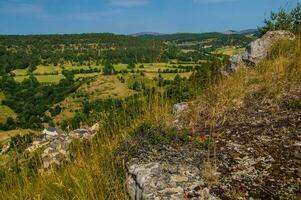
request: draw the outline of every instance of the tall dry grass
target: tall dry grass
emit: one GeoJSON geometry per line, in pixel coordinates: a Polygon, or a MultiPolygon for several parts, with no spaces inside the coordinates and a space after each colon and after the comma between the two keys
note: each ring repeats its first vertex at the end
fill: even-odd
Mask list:
{"type": "Polygon", "coordinates": [[[28,176],[28,171],[24,168],[18,176],[14,173],[6,175],[5,182],[0,183],[0,199],[18,200],[23,199],[53,199],[57,200],[76,199],[80,200],[91,199],[99,200],[106,199],[128,199],[125,183],[125,165],[122,160],[118,158],[116,152],[121,143],[125,140],[130,132],[141,123],[147,121],[154,123],[159,123],[169,120],[170,106],[162,97],[156,96],[151,103],[143,105],[143,114],[133,119],[130,127],[123,127],[117,122],[108,121],[113,119],[107,119],[109,124],[99,132],[95,141],[89,144],[91,147],[87,149],[85,145],[89,145],[76,142],[74,144],[74,150],[77,156],[72,162],[59,169],[43,175],[28,176]]]}
{"type": "Polygon", "coordinates": [[[244,102],[250,94],[259,93],[261,94],[261,101],[267,101],[268,99],[272,99],[276,101],[282,97],[294,87],[300,86],[301,80],[301,37],[297,36],[295,40],[283,40],[275,44],[272,48],[269,57],[254,68],[241,68],[236,73],[222,77],[218,84],[213,85],[201,96],[191,104],[191,111],[188,116],[189,119],[195,119],[190,123],[196,126],[201,124],[206,127],[214,127],[218,124],[221,124],[226,120],[222,118],[227,116],[223,114],[230,109],[236,109],[244,105],[244,102]]]}
{"type": "Polygon", "coordinates": [[[187,114],[186,118],[189,122],[192,131],[201,134],[204,129],[209,130],[209,140],[213,142],[208,145],[208,152],[206,164],[203,174],[209,180],[216,180],[218,177],[218,173],[212,173],[216,171],[216,146],[214,140],[214,135],[218,135],[215,131],[217,127],[222,127],[227,120],[227,112],[233,110],[243,107],[251,95],[256,98],[256,93],[259,99],[255,99],[256,102],[265,103],[277,103],[291,91],[296,88],[301,88],[301,37],[299,34],[294,41],[286,40],[280,41],[273,46],[269,57],[254,68],[241,68],[236,73],[222,77],[220,81],[216,84],[211,86],[204,94],[191,103],[190,110],[187,114]]]}
{"type": "MultiPolygon", "coordinates": [[[[37,174],[29,177],[25,169],[18,175],[14,174],[8,175],[0,185],[0,195],[1,199],[47,199],[76,199],[80,200],[91,199],[128,199],[125,183],[125,167],[123,162],[116,156],[116,151],[121,143],[127,138],[129,132],[139,125],[141,122],[150,121],[153,123],[160,123],[163,121],[170,121],[169,113],[171,105],[162,97],[157,96],[152,102],[143,106],[144,114],[136,117],[132,122],[130,127],[124,127],[119,125],[118,121],[113,122],[108,126],[100,131],[96,141],[92,143],[89,151],[86,151],[83,145],[78,143],[77,150],[77,156],[73,162],[56,171],[42,176],[37,174]]],[[[298,36],[295,41],[282,41],[275,45],[269,58],[259,64],[256,68],[250,69],[241,69],[236,73],[230,76],[223,77],[217,84],[213,85],[201,96],[191,104],[191,112],[188,112],[187,117],[190,121],[189,125],[193,128],[194,132],[198,130],[198,126],[207,127],[211,130],[210,133],[214,134],[213,130],[217,126],[222,124],[226,119],[224,113],[231,109],[235,109],[243,106],[245,98],[249,95],[258,92],[262,94],[261,101],[267,101],[272,98],[276,100],[282,96],[293,87],[300,86],[301,82],[301,40],[298,36]]],[[[214,167],[214,161],[209,160],[209,153],[208,156],[209,175],[217,173],[210,166],[214,167]]],[[[218,181],[213,177],[209,176],[208,179],[212,178],[213,182],[218,181]]]]}

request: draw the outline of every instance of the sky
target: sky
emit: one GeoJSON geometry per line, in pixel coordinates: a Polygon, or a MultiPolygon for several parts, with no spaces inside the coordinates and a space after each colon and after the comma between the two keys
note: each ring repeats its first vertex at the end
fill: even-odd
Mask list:
{"type": "Polygon", "coordinates": [[[34,34],[79,33],[110,32],[120,34],[128,34],[140,32],[154,32],[165,33],[188,32],[211,32],[216,31],[220,32],[228,30],[242,30],[256,27],[262,25],[265,18],[269,16],[270,11],[278,11],[281,7],[289,10],[295,6],[301,0],[0,0],[0,34],[34,34]]]}

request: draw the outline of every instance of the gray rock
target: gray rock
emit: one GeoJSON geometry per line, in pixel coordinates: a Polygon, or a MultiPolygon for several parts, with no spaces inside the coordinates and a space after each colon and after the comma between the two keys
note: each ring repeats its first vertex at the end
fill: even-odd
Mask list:
{"type": "Polygon", "coordinates": [[[188,103],[178,103],[173,106],[173,111],[174,119],[173,123],[175,127],[179,130],[181,130],[183,127],[185,122],[184,121],[183,116],[184,118],[184,113],[188,111],[189,107],[188,103]]]}
{"type": "Polygon", "coordinates": [[[189,108],[188,103],[184,103],[183,101],[183,103],[179,103],[174,105],[173,108],[173,114],[176,116],[180,114],[189,108]]]}
{"type": "Polygon", "coordinates": [[[136,200],[171,199],[179,200],[180,199],[218,199],[210,193],[209,188],[205,188],[200,186],[204,185],[203,181],[199,175],[201,174],[200,170],[196,167],[192,165],[186,164],[172,164],[168,162],[158,163],[160,162],[150,162],[145,164],[141,163],[131,164],[133,165],[128,164],[127,186],[129,195],[132,200],[136,200]],[[174,175],[169,173],[168,168],[178,169],[177,170],[174,175]]]}
{"type": "Polygon", "coordinates": [[[239,55],[235,55],[230,58],[229,70],[228,68],[228,70],[232,72],[236,70],[239,66],[240,67],[244,66],[244,62],[242,58],[243,55],[241,54],[237,54],[239,55]]]}
{"type": "Polygon", "coordinates": [[[246,50],[243,54],[235,55],[230,58],[230,63],[228,67],[227,71],[233,72],[243,66],[254,66],[267,57],[271,48],[275,42],[280,41],[278,40],[285,39],[292,40],[296,37],[293,34],[287,31],[271,31],[269,32],[268,32],[262,37],[252,42],[247,46],[246,50]]]}

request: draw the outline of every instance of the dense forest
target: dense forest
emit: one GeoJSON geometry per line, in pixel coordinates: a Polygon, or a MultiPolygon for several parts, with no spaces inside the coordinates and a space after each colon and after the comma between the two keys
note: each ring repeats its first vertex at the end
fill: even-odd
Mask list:
{"type": "Polygon", "coordinates": [[[166,62],[170,59],[178,59],[182,61],[196,61],[202,59],[211,59],[210,52],[218,47],[229,46],[244,46],[253,39],[243,34],[228,35],[220,33],[190,34],[182,34],[166,35],[143,39],[130,36],[118,35],[104,33],[102,34],[85,34],[63,35],[34,35],[24,36],[20,35],[10,36],[0,36],[0,59],[1,73],[9,72],[15,69],[22,69],[29,68],[29,71],[34,71],[37,65],[48,65],[52,64],[56,66],[65,64],[78,65],[98,65],[106,63],[125,63],[129,64],[134,63],[143,63],[166,62]],[[191,52],[180,52],[184,45],[186,49],[190,47],[195,51],[191,52]],[[203,47],[207,45],[211,48],[206,50],[203,47]],[[197,41],[197,43],[189,43],[189,41],[197,41]]]}
{"type": "MultiPolygon", "coordinates": [[[[27,128],[39,130],[46,124],[53,125],[52,118],[60,113],[63,108],[58,104],[75,92],[83,84],[93,80],[92,78],[75,78],[76,74],[85,75],[94,74],[107,76],[121,74],[118,79],[125,85],[125,73],[135,74],[145,80],[145,70],[142,63],[165,63],[165,68],[152,72],[159,75],[152,80],[154,84],[150,85],[144,82],[134,81],[129,84],[129,89],[146,97],[156,91],[160,92],[174,101],[184,101],[193,97],[213,79],[212,77],[218,75],[218,70],[229,60],[227,55],[211,53],[217,48],[232,46],[244,47],[251,38],[244,34],[238,34],[230,35],[218,33],[194,34],[180,34],[160,36],[156,38],[145,38],[105,33],[98,34],[43,35],[16,35],[0,36],[0,90],[6,97],[1,104],[11,109],[16,114],[16,118],[8,117],[5,122],[0,123],[0,130],[12,130],[18,128],[27,128]],[[53,67],[62,71],[45,72],[41,75],[55,76],[60,74],[63,78],[53,85],[42,83],[37,80],[35,71],[38,66],[47,67],[53,67]],[[27,76],[24,80],[19,82],[14,79],[16,69],[27,69],[27,76]],[[113,65],[119,63],[126,64],[128,68],[116,70],[113,65]],[[164,79],[164,75],[176,74],[174,79],[164,79]],[[189,73],[190,77],[180,77],[182,73],[189,73]],[[204,48],[204,44],[211,44],[210,48],[204,48]],[[73,66],[73,68],[66,69],[65,66],[73,66]],[[89,66],[89,68],[79,68],[82,66],[89,66]]],[[[87,110],[87,104],[91,108],[90,112],[98,113],[94,109],[102,100],[90,101],[89,98],[82,103],[81,109],[77,109],[74,118],[60,121],[59,124],[64,127],[69,126],[75,128],[79,127],[81,122],[90,122],[92,118],[87,110]]]]}
{"type": "Polygon", "coordinates": [[[235,34],[227,34],[215,32],[211,32],[213,33],[178,33],[174,34],[158,35],[157,36],[151,35],[142,35],[138,37],[147,40],[157,40],[167,42],[175,42],[179,44],[181,43],[188,42],[197,41],[204,45],[212,45],[216,47],[218,47],[230,45],[236,46],[237,45],[245,45],[252,41],[253,37],[257,37],[257,32],[244,33],[240,34],[239,33],[235,34]],[[252,36],[251,38],[250,35],[252,36]]]}
{"type": "Polygon", "coordinates": [[[0,36],[0,64],[1,68],[8,72],[14,69],[23,69],[28,67],[35,68],[38,64],[45,65],[53,64],[57,65],[65,63],[76,65],[81,65],[85,64],[89,65],[94,64],[100,64],[104,62],[116,63],[145,62],[155,62],[160,61],[161,52],[164,46],[162,43],[155,41],[146,41],[136,38],[128,36],[123,36],[111,34],[80,34],[76,35],[43,35],[21,36],[0,36]]]}

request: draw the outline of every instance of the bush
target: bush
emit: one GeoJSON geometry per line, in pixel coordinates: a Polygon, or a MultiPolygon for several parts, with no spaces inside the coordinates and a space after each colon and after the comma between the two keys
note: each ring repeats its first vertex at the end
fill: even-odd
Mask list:
{"type": "Polygon", "coordinates": [[[103,68],[103,74],[106,75],[111,75],[115,74],[116,71],[115,70],[113,66],[114,65],[108,64],[104,66],[106,67],[103,68]]]}
{"type": "Polygon", "coordinates": [[[293,32],[296,32],[300,26],[301,12],[301,5],[299,2],[297,5],[292,11],[288,12],[284,9],[282,7],[278,13],[274,12],[271,12],[271,15],[269,19],[265,19],[265,24],[263,27],[259,27],[259,30],[261,34],[262,35],[269,31],[280,30],[285,30],[293,32]]]}

